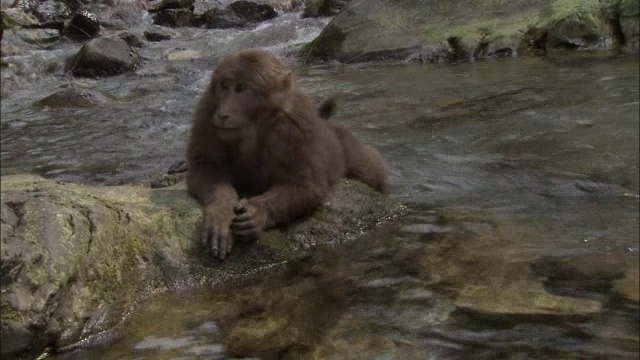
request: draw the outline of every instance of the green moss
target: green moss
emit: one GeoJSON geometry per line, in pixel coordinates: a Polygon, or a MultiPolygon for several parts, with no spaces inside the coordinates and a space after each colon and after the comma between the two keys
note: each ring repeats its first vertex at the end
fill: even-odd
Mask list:
{"type": "Polygon", "coordinates": [[[52,349],[49,347],[48,347],[35,359],[38,360],[43,360],[49,358],[51,355],[52,349]]]}
{"type": "Polygon", "coordinates": [[[4,298],[3,298],[0,304],[0,318],[4,321],[13,321],[17,323],[23,323],[24,321],[22,314],[15,310],[6,302],[4,298]]]}
{"type": "Polygon", "coordinates": [[[148,245],[143,241],[141,241],[137,235],[133,234],[126,237],[122,236],[123,240],[118,246],[105,246],[101,250],[100,260],[86,265],[92,268],[94,276],[87,281],[88,287],[94,298],[99,299],[111,304],[125,304],[134,301],[139,288],[139,284],[143,279],[143,273],[139,268],[141,255],[146,251],[148,245]]]}
{"type": "Polygon", "coordinates": [[[299,54],[303,60],[310,61],[318,60],[325,61],[336,57],[341,49],[346,36],[338,26],[335,26],[330,23],[322,32],[318,37],[301,49],[299,54]]]}

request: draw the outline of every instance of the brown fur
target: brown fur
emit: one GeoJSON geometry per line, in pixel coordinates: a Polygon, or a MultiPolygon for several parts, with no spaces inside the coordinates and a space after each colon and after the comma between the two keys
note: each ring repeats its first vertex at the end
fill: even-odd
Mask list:
{"type": "Polygon", "coordinates": [[[241,240],[255,239],[262,230],[311,214],[325,201],[333,185],[342,177],[347,176],[361,180],[381,191],[385,189],[387,169],[383,159],[374,148],[361,144],[353,135],[339,125],[331,124],[323,119],[331,116],[335,110],[335,100],[331,99],[318,109],[310,98],[296,89],[290,73],[276,57],[265,51],[250,49],[227,56],[215,68],[209,85],[201,97],[195,111],[187,153],[189,168],[187,179],[190,194],[202,204],[205,215],[204,241],[212,255],[223,259],[231,251],[233,238],[241,240]],[[241,196],[248,199],[239,201],[241,196]]]}

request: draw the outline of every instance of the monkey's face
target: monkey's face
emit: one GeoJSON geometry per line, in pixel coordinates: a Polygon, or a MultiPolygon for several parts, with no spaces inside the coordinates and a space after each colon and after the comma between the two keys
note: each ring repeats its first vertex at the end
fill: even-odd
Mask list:
{"type": "Polygon", "coordinates": [[[213,86],[214,100],[217,106],[212,119],[213,124],[216,128],[227,129],[241,129],[251,124],[254,120],[261,107],[264,106],[264,97],[249,82],[232,78],[222,78],[214,80],[213,86]]]}

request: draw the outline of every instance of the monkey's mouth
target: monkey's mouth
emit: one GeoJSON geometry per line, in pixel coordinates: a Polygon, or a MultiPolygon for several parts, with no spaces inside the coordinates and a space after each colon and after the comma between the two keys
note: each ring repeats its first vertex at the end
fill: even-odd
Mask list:
{"type": "Polygon", "coordinates": [[[236,126],[222,125],[214,124],[214,126],[216,129],[227,130],[238,130],[243,128],[243,126],[236,126]]]}
{"type": "Polygon", "coordinates": [[[223,130],[238,130],[244,127],[244,125],[243,124],[223,123],[225,122],[215,121],[215,119],[212,123],[215,128],[223,130]]]}

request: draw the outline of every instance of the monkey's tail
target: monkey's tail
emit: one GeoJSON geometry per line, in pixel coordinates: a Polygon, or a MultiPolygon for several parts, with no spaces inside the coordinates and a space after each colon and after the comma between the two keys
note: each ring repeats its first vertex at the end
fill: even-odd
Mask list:
{"type": "Polygon", "coordinates": [[[318,111],[319,116],[324,119],[328,119],[334,115],[336,113],[338,105],[338,98],[337,96],[333,96],[326,100],[319,106],[318,111]]]}

